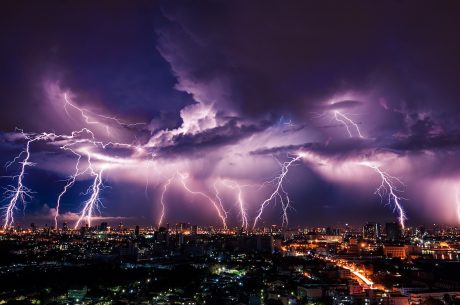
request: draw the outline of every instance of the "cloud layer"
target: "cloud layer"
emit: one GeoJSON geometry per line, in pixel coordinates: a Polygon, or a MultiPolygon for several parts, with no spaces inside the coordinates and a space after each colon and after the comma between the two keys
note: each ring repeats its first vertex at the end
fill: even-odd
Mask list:
{"type": "MultiPolygon", "coordinates": [[[[45,31],[40,31],[43,41],[34,41],[37,51],[49,48],[48,65],[32,70],[34,81],[22,80],[25,88],[8,89],[4,100],[17,99],[17,103],[9,102],[2,127],[1,146],[7,161],[26,144],[13,126],[22,127],[33,136],[47,131],[70,135],[72,131],[88,128],[95,137],[84,143],[67,138],[38,141],[31,146],[36,169],[63,178],[70,175],[75,165],[75,155],[61,148],[68,143],[86,158],[89,154],[97,172],[103,168],[106,185],[113,185],[106,214],[113,205],[118,214],[130,211],[114,198],[122,192],[124,183],[147,189],[149,196],[137,196],[135,200],[157,220],[162,209],[161,198],[167,198],[172,207],[200,205],[207,212],[201,217],[193,213],[166,208],[166,218],[172,221],[186,220],[221,225],[217,212],[227,213],[230,225],[241,225],[242,212],[237,203],[240,190],[248,217],[253,219],[264,202],[276,188],[276,179],[283,171],[283,163],[299,156],[283,182],[283,192],[270,203],[263,217],[265,224],[281,222],[285,197],[288,193],[296,212],[291,211],[292,224],[300,224],[317,216],[323,223],[376,218],[384,207],[374,192],[381,182],[377,173],[361,162],[370,162],[404,182],[408,221],[430,221],[458,222],[456,195],[459,176],[459,101],[458,81],[460,42],[454,30],[460,26],[453,13],[459,7],[455,0],[441,5],[411,1],[370,4],[364,1],[348,3],[255,1],[207,2],[168,1],[148,8],[149,17],[133,6],[125,12],[116,10],[107,17],[120,16],[121,22],[137,37],[128,37],[119,26],[89,34],[88,51],[70,51],[70,47],[85,41],[81,36],[71,38],[58,33],[55,40],[45,31]],[[123,65],[103,58],[102,50],[118,59],[140,57],[123,65]],[[155,22],[134,22],[136,15],[155,22]],[[96,76],[90,84],[85,77],[94,72],[96,76]],[[150,43],[143,45],[146,33],[150,43]],[[166,183],[172,191],[164,192],[166,183]],[[100,58],[100,64],[91,61],[100,58]]],[[[77,213],[85,197],[75,193],[68,197],[67,213],[77,213]]],[[[64,22],[64,28],[80,34],[82,23],[74,20],[75,24],[64,22]]],[[[14,24],[23,22],[28,13],[21,12],[8,20],[14,24]]],[[[91,172],[78,177],[79,184],[91,184],[91,172]]],[[[52,32],[59,19],[52,19],[43,27],[52,32]]],[[[59,12],[72,8],[85,15],[81,7],[56,7],[59,12]]],[[[391,205],[386,219],[391,220],[391,205]]],[[[92,25],[100,22],[90,17],[92,25]]],[[[5,50],[4,57],[14,56],[5,50]]]]}

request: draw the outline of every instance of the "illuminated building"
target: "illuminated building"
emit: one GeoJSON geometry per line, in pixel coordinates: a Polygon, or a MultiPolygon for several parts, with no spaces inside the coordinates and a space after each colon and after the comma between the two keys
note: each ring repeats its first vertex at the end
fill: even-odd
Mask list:
{"type": "Polygon", "coordinates": [[[392,258],[396,258],[405,259],[407,255],[406,247],[403,245],[385,245],[383,249],[384,251],[384,255],[387,257],[392,258]]]}
{"type": "Polygon", "coordinates": [[[189,223],[177,223],[176,226],[176,233],[184,233],[185,231],[189,231],[191,226],[190,225],[189,223]]]}
{"type": "Polygon", "coordinates": [[[197,235],[198,231],[198,227],[197,225],[193,225],[191,228],[191,234],[196,235],[197,235]]]}
{"type": "Polygon", "coordinates": [[[366,239],[377,240],[380,236],[380,224],[376,223],[372,223],[370,222],[363,226],[363,238],[366,239]]]}

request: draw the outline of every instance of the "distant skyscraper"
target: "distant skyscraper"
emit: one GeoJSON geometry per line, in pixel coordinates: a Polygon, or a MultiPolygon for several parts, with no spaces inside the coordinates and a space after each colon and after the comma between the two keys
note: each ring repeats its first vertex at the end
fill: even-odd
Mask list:
{"type": "Polygon", "coordinates": [[[135,235],[138,236],[139,236],[140,231],[140,227],[137,225],[136,224],[135,231],[135,235]]]}
{"type": "Polygon", "coordinates": [[[249,236],[239,236],[237,241],[239,250],[258,252],[272,253],[274,249],[273,244],[274,244],[274,240],[272,235],[251,235],[249,236]]]}
{"type": "Polygon", "coordinates": [[[167,229],[161,226],[157,232],[155,232],[155,237],[156,243],[163,244],[167,246],[169,246],[169,233],[167,229]]]}
{"type": "Polygon", "coordinates": [[[193,225],[191,228],[191,233],[194,235],[196,235],[198,231],[198,229],[197,225],[193,225]]]}
{"type": "Polygon", "coordinates": [[[385,226],[386,240],[389,241],[394,241],[392,242],[398,241],[401,239],[402,233],[400,224],[396,222],[392,222],[390,223],[386,223],[385,226]]]}
{"type": "Polygon", "coordinates": [[[189,231],[190,229],[190,223],[177,223],[176,226],[176,233],[184,233],[185,231],[189,231]]]}
{"type": "Polygon", "coordinates": [[[65,231],[69,230],[68,229],[68,227],[67,222],[63,222],[62,226],[62,230],[65,231]]]}
{"type": "Polygon", "coordinates": [[[326,235],[340,235],[340,230],[336,228],[327,227],[326,230],[326,235]]]}
{"type": "Polygon", "coordinates": [[[380,224],[370,222],[363,226],[363,238],[366,239],[370,239],[377,240],[380,236],[380,224]]]}

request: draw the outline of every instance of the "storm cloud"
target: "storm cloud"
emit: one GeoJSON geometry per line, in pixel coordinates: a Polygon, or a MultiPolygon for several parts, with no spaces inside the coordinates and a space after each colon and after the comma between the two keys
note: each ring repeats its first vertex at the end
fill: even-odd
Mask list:
{"type": "MultiPolygon", "coordinates": [[[[458,1],[389,1],[382,3],[363,1],[172,1],[124,3],[115,1],[88,4],[55,2],[32,4],[9,2],[3,4],[0,34],[6,46],[0,52],[4,69],[0,72],[2,105],[0,142],[2,161],[14,160],[27,142],[18,127],[31,137],[46,132],[68,135],[83,128],[91,130],[91,142],[59,137],[35,142],[31,145],[31,172],[24,180],[43,191],[34,194],[35,218],[44,205],[53,209],[57,190],[43,185],[61,185],[71,174],[77,153],[93,162],[95,172],[104,169],[104,181],[112,188],[103,190],[107,208],[103,214],[114,219],[136,219],[124,201],[130,193],[141,209],[153,217],[141,220],[149,224],[157,219],[166,184],[171,189],[167,197],[173,207],[165,215],[171,221],[221,222],[213,211],[229,211],[229,224],[239,226],[241,213],[234,206],[235,185],[243,186],[248,217],[254,218],[275,187],[274,183],[288,162],[296,158],[283,185],[295,208],[292,219],[294,225],[312,222],[363,221],[379,217],[383,208],[374,192],[379,183],[377,174],[365,165],[371,162],[404,182],[408,220],[414,223],[435,220],[455,222],[455,192],[460,183],[459,152],[460,84],[460,39],[455,30],[460,28],[460,22],[455,13],[460,7],[458,1]],[[216,188],[223,192],[225,208],[215,207],[216,188]],[[198,201],[206,212],[199,216],[191,207],[198,201]],[[75,149],[73,154],[61,147],[67,143],[75,149]],[[197,196],[198,191],[210,197],[197,196]],[[327,215],[321,209],[329,206],[327,215]]],[[[86,198],[77,192],[66,196],[63,214],[77,216],[86,198]]],[[[263,217],[265,224],[280,222],[279,210],[272,201],[263,217]]],[[[17,162],[5,172],[4,186],[15,182],[15,174],[22,163],[17,162]]],[[[77,185],[90,186],[95,174],[90,171],[78,177],[77,185]]],[[[389,208],[387,219],[394,216],[389,208]]]]}

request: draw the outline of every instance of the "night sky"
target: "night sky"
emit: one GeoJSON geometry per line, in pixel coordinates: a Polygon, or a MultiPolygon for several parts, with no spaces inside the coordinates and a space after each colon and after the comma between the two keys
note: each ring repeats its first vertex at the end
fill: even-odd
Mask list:
{"type": "Polygon", "coordinates": [[[460,223],[460,22],[458,1],[387,1],[379,3],[366,1],[238,1],[3,1],[0,5],[0,162],[16,161],[2,168],[0,182],[6,193],[2,202],[2,224],[8,226],[17,224],[67,222],[83,226],[91,217],[93,225],[101,222],[152,225],[185,222],[222,227],[224,222],[229,226],[358,224],[369,220],[383,222],[402,220],[398,204],[405,210],[403,222],[410,224],[460,223]],[[56,206],[59,195],[76,172],[75,181],[62,196],[58,212],[56,206]],[[25,197],[14,202],[14,196],[19,190],[25,197]],[[30,159],[24,151],[29,140],[30,159]],[[96,185],[98,197],[93,197],[96,185]]]}

